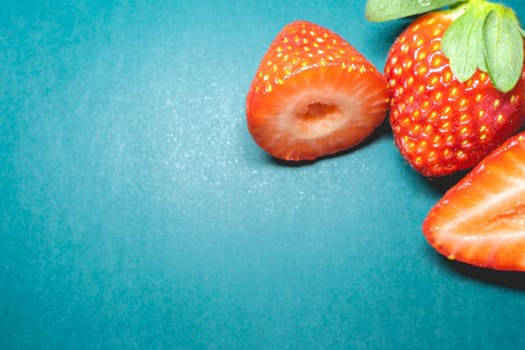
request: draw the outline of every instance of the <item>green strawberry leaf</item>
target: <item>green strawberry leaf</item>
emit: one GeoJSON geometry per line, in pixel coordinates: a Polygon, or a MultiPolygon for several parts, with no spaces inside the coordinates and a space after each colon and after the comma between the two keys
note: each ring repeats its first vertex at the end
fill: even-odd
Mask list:
{"type": "Polygon", "coordinates": [[[517,20],[513,12],[507,8],[499,8],[496,10],[490,11],[484,23],[483,30],[483,36],[487,66],[489,75],[494,86],[499,90],[503,92],[508,92],[516,85],[520,77],[523,65],[524,55],[523,40],[517,20]]]}
{"type": "Polygon", "coordinates": [[[476,10],[476,8],[470,8],[452,23],[445,33],[442,42],[442,51],[449,59],[450,63],[450,67],[457,79],[463,82],[469,79],[476,71],[479,67],[482,71],[487,71],[485,60],[485,49],[483,41],[483,30],[484,18],[483,14],[476,10]]]}
{"type": "Polygon", "coordinates": [[[380,22],[407,17],[432,11],[436,9],[466,1],[468,0],[367,0],[365,13],[367,20],[374,22],[380,22]]]}
{"type": "Polygon", "coordinates": [[[441,46],[443,52],[450,62],[450,67],[456,78],[463,82],[467,80],[479,69],[489,74],[491,81],[495,88],[503,92],[508,92],[515,86],[520,78],[524,61],[523,34],[516,16],[510,8],[484,0],[471,0],[461,8],[466,11],[452,23],[444,34],[441,46]]]}

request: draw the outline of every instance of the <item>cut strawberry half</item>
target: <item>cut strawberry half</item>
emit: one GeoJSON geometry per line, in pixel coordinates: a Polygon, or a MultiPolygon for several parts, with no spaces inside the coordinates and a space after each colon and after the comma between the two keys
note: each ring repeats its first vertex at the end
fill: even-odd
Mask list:
{"type": "Polygon", "coordinates": [[[525,271],[525,131],[511,138],[484,159],[456,185],[452,187],[436,205],[432,208],[423,224],[423,232],[429,243],[438,251],[449,258],[464,262],[472,265],[500,270],[508,270],[525,271]]]}
{"type": "Polygon", "coordinates": [[[286,26],[276,37],[262,61],[249,90],[246,109],[248,128],[253,138],[258,145],[274,157],[292,161],[311,160],[345,150],[358,144],[370,135],[382,122],[386,115],[388,93],[386,80],[376,68],[342,38],[336,34],[315,24],[304,21],[297,21],[286,26]]]}

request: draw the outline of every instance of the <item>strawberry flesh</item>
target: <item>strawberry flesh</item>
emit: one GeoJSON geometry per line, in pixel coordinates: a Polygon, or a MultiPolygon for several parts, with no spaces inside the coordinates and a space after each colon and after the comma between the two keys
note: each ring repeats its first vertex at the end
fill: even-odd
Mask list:
{"type": "Polygon", "coordinates": [[[456,185],[452,187],[430,211],[423,224],[423,232],[430,245],[446,257],[476,266],[502,270],[525,271],[525,131],[508,140],[484,159],[456,185]]]}
{"type": "Polygon", "coordinates": [[[345,150],[356,145],[368,137],[385,118],[388,98],[387,83],[382,74],[363,56],[341,37],[327,29],[307,21],[297,21],[285,26],[277,36],[264,56],[250,88],[247,98],[246,109],[248,128],[256,143],[274,157],[292,161],[311,160],[345,150]]]}

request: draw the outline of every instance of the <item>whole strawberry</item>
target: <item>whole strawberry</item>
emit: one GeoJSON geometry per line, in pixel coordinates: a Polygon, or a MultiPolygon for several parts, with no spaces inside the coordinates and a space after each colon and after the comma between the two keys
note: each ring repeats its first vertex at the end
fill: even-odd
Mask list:
{"type": "Polygon", "coordinates": [[[521,128],[525,122],[525,75],[523,67],[523,41],[516,16],[510,9],[482,0],[472,0],[448,10],[432,12],[416,19],[396,40],[389,51],[385,67],[385,73],[391,92],[390,121],[396,146],[411,166],[423,175],[431,177],[445,176],[460,170],[469,169],[521,128]]]}

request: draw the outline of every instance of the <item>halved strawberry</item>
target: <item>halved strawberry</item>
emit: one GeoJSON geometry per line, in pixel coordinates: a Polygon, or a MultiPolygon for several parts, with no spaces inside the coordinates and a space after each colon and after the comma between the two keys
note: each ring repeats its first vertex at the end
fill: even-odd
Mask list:
{"type": "Polygon", "coordinates": [[[382,122],[386,115],[388,96],[386,79],[370,62],[340,36],[329,30],[318,25],[305,21],[296,21],[284,27],[274,40],[263,58],[247,95],[246,108],[248,128],[256,143],[274,157],[291,161],[311,160],[347,149],[358,144],[371,134],[382,122]]]}
{"type": "Polygon", "coordinates": [[[450,189],[444,196],[430,211],[423,224],[423,233],[430,244],[438,251],[449,258],[477,266],[501,270],[510,270],[525,271],[525,131],[511,138],[485,158],[457,184],[450,189]]]}

